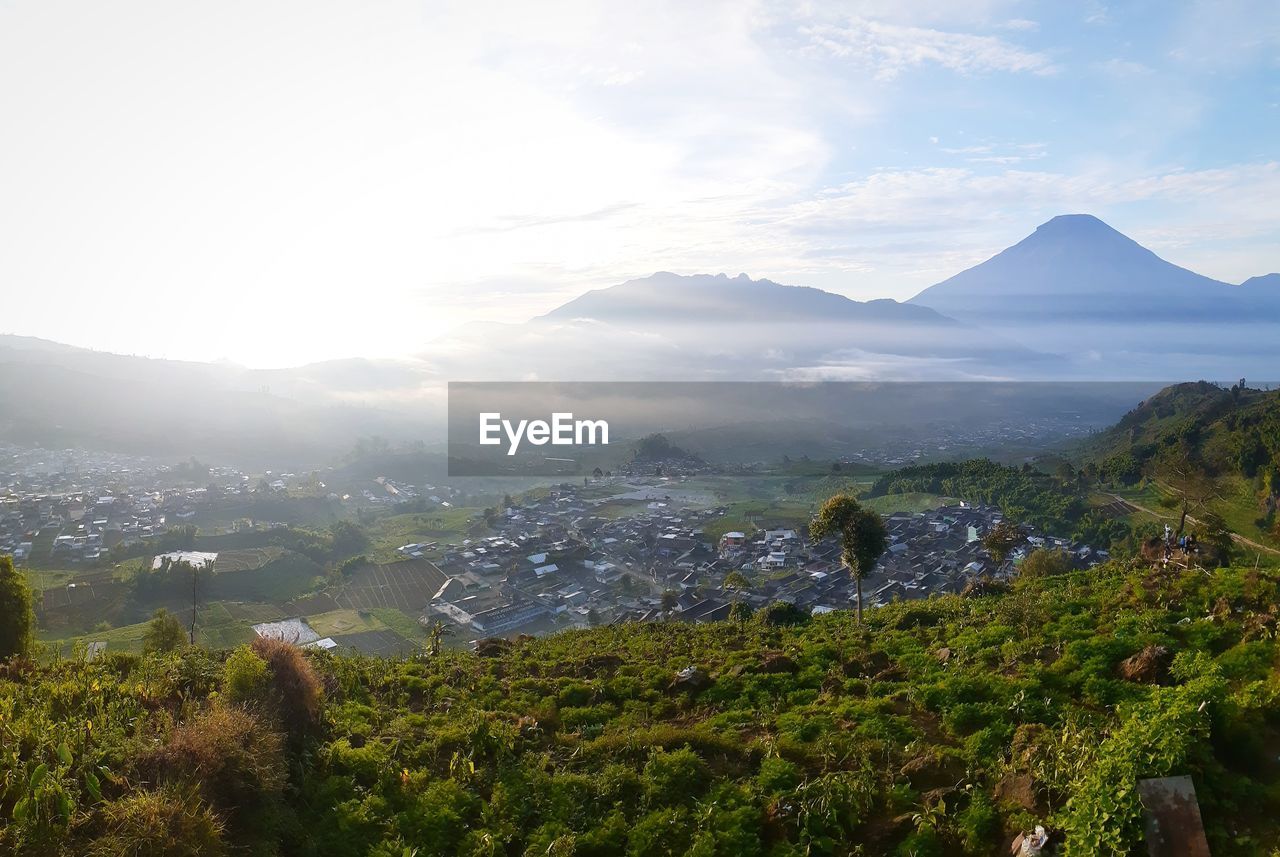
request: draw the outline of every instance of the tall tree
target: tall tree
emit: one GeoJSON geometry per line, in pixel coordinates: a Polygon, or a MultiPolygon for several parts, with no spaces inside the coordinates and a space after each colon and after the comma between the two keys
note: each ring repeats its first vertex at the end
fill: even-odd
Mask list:
{"type": "Polygon", "coordinates": [[[998,567],[1002,565],[1011,550],[1023,540],[1023,534],[1017,525],[1009,521],[1003,520],[990,528],[982,538],[982,543],[998,567]]]}
{"type": "Polygon", "coordinates": [[[856,582],[857,600],[856,609],[859,625],[863,618],[863,601],[862,584],[864,577],[874,569],[876,563],[888,546],[888,535],[883,520],[875,511],[865,508],[852,496],[840,494],[828,498],[809,525],[810,537],[817,541],[834,535],[840,541],[842,562],[848,567],[856,582]]]}
{"type": "Polygon", "coordinates": [[[661,609],[665,612],[669,613],[675,610],[678,605],[678,594],[674,591],[668,590],[663,592],[660,601],[661,609]]]}
{"type": "Polygon", "coordinates": [[[1180,537],[1184,532],[1188,518],[1201,511],[1213,500],[1219,496],[1218,484],[1189,444],[1183,443],[1171,449],[1157,461],[1155,468],[1156,479],[1176,494],[1181,511],[1175,537],[1180,537]]]}
{"type": "Polygon", "coordinates": [[[187,636],[178,618],[165,608],[159,608],[154,613],[148,625],[143,641],[144,652],[168,652],[180,648],[186,641],[187,636]]]}
{"type": "Polygon", "coordinates": [[[729,572],[725,577],[723,583],[723,587],[727,590],[738,592],[750,591],[751,585],[749,581],[740,571],[735,570],[729,572]]]}
{"type": "Polygon", "coordinates": [[[0,660],[29,653],[32,642],[34,621],[31,590],[22,572],[14,568],[11,556],[0,556],[0,660]]]}

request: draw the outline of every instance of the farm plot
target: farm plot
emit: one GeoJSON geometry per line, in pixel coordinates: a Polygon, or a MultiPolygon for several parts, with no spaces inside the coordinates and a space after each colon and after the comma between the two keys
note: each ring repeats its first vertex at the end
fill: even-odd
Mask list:
{"type": "Polygon", "coordinates": [[[448,577],[433,563],[423,558],[381,565],[369,565],[354,571],[346,582],[333,592],[333,600],[339,607],[349,609],[394,608],[412,613],[425,607],[448,577]]]}
{"type": "Polygon", "coordinates": [[[40,593],[42,609],[46,612],[79,608],[99,600],[116,598],[124,588],[124,584],[115,577],[111,569],[79,575],[65,585],[48,587],[40,593]]]}
{"type": "Polygon", "coordinates": [[[218,552],[218,558],[214,565],[214,573],[233,573],[257,569],[281,557],[285,553],[284,549],[276,546],[268,546],[255,548],[240,548],[218,552]]]}
{"type": "Polygon", "coordinates": [[[280,603],[296,598],[314,588],[317,578],[323,576],[323,569],[307,557],[290,551],[283,551],[280,555],[259,568],[243,571],[214,573],[207,596],[211,600],[280,603]]]}

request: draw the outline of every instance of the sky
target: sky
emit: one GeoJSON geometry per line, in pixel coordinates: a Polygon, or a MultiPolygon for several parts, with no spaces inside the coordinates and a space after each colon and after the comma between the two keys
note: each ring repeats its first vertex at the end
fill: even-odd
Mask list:
{"type": "Polygon", "coordinates": [[[1084,2],[969,0],[574,2],[440,2],[0,0],[0,330],[123,353],[274,367],[342,357],[405,357],[469,321],[525,321],[583,292],[659,271],[746,274],[866,298],[905,298],[1013,244],[1055,214],[1091,212],[1175,263],[1230,283],[1280,269],[1280,6],[1271,0],[1084,2]]]}

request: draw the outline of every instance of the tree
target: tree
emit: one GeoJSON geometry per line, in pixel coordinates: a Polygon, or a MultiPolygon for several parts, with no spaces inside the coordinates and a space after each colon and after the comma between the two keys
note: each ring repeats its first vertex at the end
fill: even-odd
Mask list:
{"type": "Polygon", "coordinates": [[[1207,564],[1222,566],[1229,564],[1234,548],[1234,541],[1230,530],[1226,522],[1219,514],[1211,512],[1204,515],[1202,520],[1203,532],[1201,543],[1206,549],[1206,557],[1207,564]]]}
{"type": "Polygon", "coordinates": [[[170,652],[180,647],[187,641],[187,636],[178,618],[165,608],[160,608],[154,612],[143,639],[143,650],[147,653],[170,652]]]}
{"type": "Polygon", "coordinates": [[[1018,575],[1020,579],[1032,579],[1049,577],[1065,573],[1071,569],[1071,559],[1065,551],[1039,548],[1028,555],[1021,563],[1018,568],[1018,575]]]}
{"type": "Polygon", "coordinates": [[[1009,521],[1001,521],[990,528],[982,539],[982,544],[998,567],[1003,564],[1010,551],[1023,540],[1023,536],[1018,526],[1009,521]]]}
{"type": "Polygon", "coordinates": [[[11,556],[0,556],[0,660],[28,654],[32,645],[34,620],[31,591],[22,572],[14,568],[11,556]]]}
{"type": "Polygon", "coordinates": [[[1174,537],[1179,537],[1184,533],[1187,519],[1219,495],[1216,482],[1186,445],[1180,445],[1169,452],[1156,464],[1155,473],[1157,481],[1165,485],[1176,494],[1181,516],[1174,537]]]}
{"type": "Polygon", "coordinates": [[[677,593],[671,590],[663,591],[660,603],[661,609],[665,612],[669,613],[675,610],[678,605],[678,597],[677,593]]]}
{"type": "Polygon", "coordinates": [[[335,557],[347,556],[358,553],[369,544],[369,539],[363,528],[347,519],[333,523],[330,527],[330,533],[332,537],[332,551],[335,557]]]}
{"type": "Polygon", "coordinates": [[[738,592],[750,591],[751,587],[750,583],[746,577],[739,571],[734,570],[725,575],[723,583],[724,588],[731,591],[738,592]]]}
{"type": "Polygon", "coordinates": [[[862,580],[873,568],[888,546],[888,535],[883,521],[877,513],[861,506],[854,497],[844,494],[839,494],[827,499],[809,525],[810,537],[817,541],[834,535],[840,542],[842,563],[848,567],[856,582],[857,598],[857,619],[860,625],[863,617],[862,580]]]}

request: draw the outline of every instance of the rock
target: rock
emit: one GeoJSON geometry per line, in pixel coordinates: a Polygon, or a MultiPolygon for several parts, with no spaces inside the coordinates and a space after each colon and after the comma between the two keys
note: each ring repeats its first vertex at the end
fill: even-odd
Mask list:
{"type": "Polygon", "coordinates": [[[1168,647],[1153,645],[1147,647],[1119,664],[1118,671],[1121,678],[1128,681],[1151,684],[1158,683],[1167,679],[1171,653],[1168,647]]]}
{"type": "Polygon", "coordinates": [[[681,670],[677,673],[672,685],[674,689],[698,692],[710,686],[712,682],[711,677],[704,671],[692,665],[681,670]]]}
{"type": "Polygon", "coordinates": [[[888,655],[882,651],[873,651],[859,658],[855,658],[844,664],[843,670],[846,676],[868,678],[873,677],[885,671],[891,666],[892,662],[888,655]]]}
{"type": "Polygon", "coordinates": [[[951,649],[948,647],[943,647],[935,652],[935,656],[940,662],[945,663],[950,660],[952,653],[951,649]]]}
{"type": "Polygon", "coordinates": [[[510,641],[503,638],[492,637],[480,640],[477,644],[476,650],[476,654],[482,657],[492,658],[501,656],[509,651],[513,645],[510,641]]]}
{"type": "Polygon", "coordinates": [[[996,784],[994,791],[994,796],[998,802],[1015,805],[1029,811],[1035,811],[1039,809],[1034,779],[1028,774],[1009,773],[996,784]]]}
{"type": "Polygon", "coordinates": [[[798,669],[798,666],[793,659],[786,655],[781,653],[770,653],[765,656],[760,668],[760,672],[770,674],[795,673],[798,669]]]}
{"type": "Polygon", "coordinates": [[[936,788],[953,787],[965,777],[965,766],[963,760],[947,755],[922,754],[909,760],[902,765],[899,773],[909,779],[913,788],[921,792],[936,788]]]}

